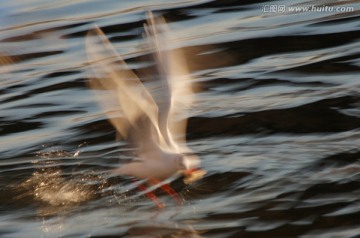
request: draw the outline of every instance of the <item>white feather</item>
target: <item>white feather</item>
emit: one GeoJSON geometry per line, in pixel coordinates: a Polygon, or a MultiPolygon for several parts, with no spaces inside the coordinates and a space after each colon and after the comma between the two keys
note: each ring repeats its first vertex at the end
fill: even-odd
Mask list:
{"type": "Polygon", "coordinates": [[[197,156],[186,156],[182,154],[191,152],[185,144],[186,130],[186,119],[179,120],[179,115],[183,114],[185,109],[190,106],[193,101],[192,81],[189,75],[183,55],[180,49],[173,49],[170,45],[174,37],[170,32],[163,17],[154,18],[151,12],[145,25],[146,40],[153,57],[159,77],[160,89],[155,95],[151,95],[133,71],[128,67],[101,30],[96,26],[89,33],[86,39],[86,47],[88,58],[92,71],[92,75],[89,86],[96,91],[100,102],[108,115],[110,121],[122,137],[137,146],[139,160],[124,165],[113,171],[118,174],[134,176],[138,178],[152,178],[164,179],[183,169],[197,168],[200,163],[197,156]]]}

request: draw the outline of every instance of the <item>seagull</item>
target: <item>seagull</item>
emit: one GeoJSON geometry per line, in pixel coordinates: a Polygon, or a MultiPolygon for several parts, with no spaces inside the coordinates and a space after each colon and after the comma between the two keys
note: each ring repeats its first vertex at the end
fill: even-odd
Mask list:
{"type": "MultiPolygon", "coordinates": [[[[149,11],[147,21],[144,25],[144,32],[145,48],[150,54],[156,73],[148,76],[157,78],[150,89],[145,86],[133,70],[128,67],[124,60],[116,51],[101,29],[97,26],[90,30],[86,38],[86,50],[91,72],[89,83],[90,88],[96,92],[99,101],[106,113],[109,120],[121,137],[136,148],[138,158],[111,171],[112,175],[129,176],[150,181],[152,184],[161,182],[177,174],[185,175],[184,183],[190,183],[202,177],[206,172],[200,168],[200,159],[186,145],[186,130],[187,118],[184,118],[184,111],[190,107],[194,100],[194,81],[190,76],[183,53],[179,48],[174,48],[171,43],[175,40],[168,27],[164,18],[159,16],[155,17],[149,11]]],[[[168,187],[162,188],[173,197],[175,192],[168,187]]]]}

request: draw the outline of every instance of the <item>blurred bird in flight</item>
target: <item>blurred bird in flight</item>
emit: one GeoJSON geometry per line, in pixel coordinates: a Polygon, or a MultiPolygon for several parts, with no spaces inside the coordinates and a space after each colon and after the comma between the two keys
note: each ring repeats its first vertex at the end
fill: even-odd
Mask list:
{"type": "MultiPolygon", "coordinates": [[[[150,53],[156,69],[155,75],[158,83],[156,92],[151,93],[140,80],[136,74],[129,68],[122,58],[116,51],[101,29],[96,26],[88,34],[86,41],[86,49],[89,63],[92,70],[89,86],[98,93],[99,100],[106,112],[110,121],[122,138],[126,140],[137,149],[137,158],[131,162],[111,171],[114,175],[124,175],[146,180],[151,184],[156,184],[176,174],[181,174],[185,176],[184,182],[189,183],[202,177],[206,172],[200,169],[200,160],[185,144],[187,118],[181,118],[184,114],[184,110],[190,107],[194,100],[193,81],[189,74],[183,54],[180,49],[175,49],[170,46],[175,37],[170,32],[163,17],[155,17],[149,11],[147,23],[144,24],[146,45],[150,53]]],[[[166,184],[160,187],[179,202],[178,194],[166,184]]],[[[158,206],[162,206],[157,197],[152,193],[146,193],[158,206]]],[[[140,190],[147,190],[141,184],[140,190]]]]}

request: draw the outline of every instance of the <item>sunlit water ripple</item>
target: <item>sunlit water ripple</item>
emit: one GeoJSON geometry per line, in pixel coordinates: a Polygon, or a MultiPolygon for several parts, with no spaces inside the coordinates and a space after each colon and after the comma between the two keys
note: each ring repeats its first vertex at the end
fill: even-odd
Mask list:
{"type": "Polygon", "coordinates": [[[15,0],[0,4],[0,51],[2,55],[0,73],[0,237],[249,237],[354,238],[360,235],[360,141],[359,20],[360,4],[356,1],[257,1],[196,1],[192,0],[116,1],[86,1],[15,0]],[[131,178],[111,177],[106,171],[134,158],[134,150],[121,140],[116,140],[117,136],[86,84],[89,75],[84,43],[86,33],[95,23],[99,25],[131,67],[139,73],[147,67],[143,62],[142,33],[147,10],[164,15],[173,30],[182,37],[175,43],[185,51],[191,70],[197,81],[197,102],[190,112],[187,135],[191,149],[202,158],[202,168],[208,171],[204,178],[186,186],[179,177],[170,184],[182,195],[184,205],[178,208],[172,199],[159,192],[159,196],[167,205],[160,210],[149,200],[138,192],[131,178]],[[284,5],[288,8],[294,6],[329,6],[354,7],[350,12],[269,12],[270,6],[284,5]]]}

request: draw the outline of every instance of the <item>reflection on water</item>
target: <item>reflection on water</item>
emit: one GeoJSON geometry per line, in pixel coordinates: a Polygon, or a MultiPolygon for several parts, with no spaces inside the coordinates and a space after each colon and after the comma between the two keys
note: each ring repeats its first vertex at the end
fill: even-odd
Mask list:
{"type": "MultiPolygon", "coordinates": [[[[204,1],[67,1],[32,0],[27,2],[15,0],[2,3],[0,9],[0,237],[7,237],[286,237],[317,238],[340,237],[355,238],[360,234],[358,219],[360,212],[360,182],[359,153],[360,133],[359,66],[358,1],[304,1],[279,2],[257,1],[253,2],[208,0],[204,1]],[[202,165],[208,172],[202,179],[185,185],[180,177],[170,181],[172,186],[181,196],[184,204],[180,207],[160,190],[155,192],[166,205],[161,211],[137,190],[131,178],[109,176],[107,171],[134,158],[134,149],[121,140],[113,142],[117,135],[86,85],[88,80],[84,38],[95,22],[102,29],[135,73],[148,72],[150,66],[143,63],[147,56],[140,45],[145,13],[149,9],[164,16],[180,37],[174,44],[185,52],[188,63],[197,84],[197,99],[188,123],[187,136],[191,149],[202,158],[202,165]],[[343,12],[264,12],[265,6],[277,4],[292,6],[323,5],[352,6],[355,11],[343,12]]],[[[151,79],[144,79],[145,85],[153,86],[151,79]]]]}

